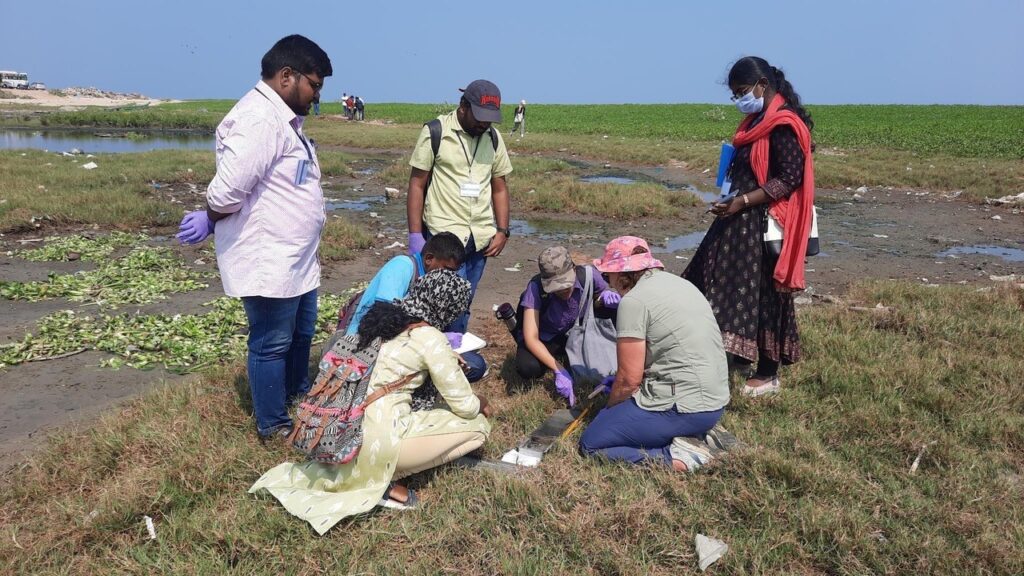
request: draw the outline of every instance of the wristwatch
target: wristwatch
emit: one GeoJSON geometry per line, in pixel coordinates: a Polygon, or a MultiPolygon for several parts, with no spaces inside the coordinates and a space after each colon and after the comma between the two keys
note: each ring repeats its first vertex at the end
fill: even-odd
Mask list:
{"type": "Polygon", "coordinates": [[[507,239],[511,236],[511,232],[509,228],[504,228],[498,227],[497,226],[496,231],[501,233],[505,235],[507,239]]]}

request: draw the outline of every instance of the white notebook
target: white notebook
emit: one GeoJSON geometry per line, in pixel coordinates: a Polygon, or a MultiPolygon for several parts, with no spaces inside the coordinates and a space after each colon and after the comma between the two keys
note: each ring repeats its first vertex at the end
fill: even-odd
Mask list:
{"type": "Polygon", "coordinates": [[[468,332],[463,335],[460,347],[456,348],[455,352],[459,354],[479,350],[486,346],[486,342],[474,334],[468,332]]]}

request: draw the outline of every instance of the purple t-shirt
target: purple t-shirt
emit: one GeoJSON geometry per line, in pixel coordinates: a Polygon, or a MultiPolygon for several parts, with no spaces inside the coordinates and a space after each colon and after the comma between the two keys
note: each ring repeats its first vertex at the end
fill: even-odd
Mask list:
{"type": "MultiPolygon", "coordinates": [[[[566,301],[554,294],[547,295],[547,304],[539,317],[539,337],[541,341],[547,342],[566,333],[570,329],[580,313],[580,301],[583,296],[583,287],[578,277],[575,282],[571,296],[566,301]]],[[[530,282],[521,296],[520,305],[525,309],[541,310],[542,304],[542,290],[539,280],[530,282]]],[[[592,271],[594,288],[594,294],[597,295],[609,288],[603,279],[600,273],[590,265],[592,271]]]]}

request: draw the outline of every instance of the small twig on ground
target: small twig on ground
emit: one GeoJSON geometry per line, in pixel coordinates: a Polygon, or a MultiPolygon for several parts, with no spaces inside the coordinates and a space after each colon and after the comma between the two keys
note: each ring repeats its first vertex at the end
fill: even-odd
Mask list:
{"type": "Polygon", "coordinates": [[[80,348],[80,349],[65,353],[53,356],[31,358],[25,361],[28,362],[35,362],[42,361],[55,360],[65,358],[79,354],[88,350],[88,348],[80,348]]]}
{"type": "Polygon", "coordinates": [[[888,313],[894,310],[890,307],[879,304],[874,307],[850,306],[849,305],[848,310],[856,312],[888,313]]]}
{"type": "Polygon", "coordinates": [[[16,548],[21,549],[19,550],[24,550],[24,549],[18,542],[16,538],[16,533],[12,528],[12,540],[16,548]]]}

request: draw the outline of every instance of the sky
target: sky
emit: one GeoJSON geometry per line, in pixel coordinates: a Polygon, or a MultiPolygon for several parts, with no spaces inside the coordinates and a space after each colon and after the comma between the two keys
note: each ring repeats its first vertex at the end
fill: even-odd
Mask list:
{"type": "Polygon", "coordinates": [[[86,86],[163,98],[239,98],[259,80],[259,60],[277,39],[296,32],[317,42],[331,58],[335,74],[326,81],[322,100],[337,100],[343,91],[362,96],[368,102],[458,102],[458,88],[479,77],[497,83],[506,102],[571,103],[729,103],[724,83],[730,64],[743,55],[758,55],[783,70],[805,102],[816,104],[1024,104],[1024,47],[1020,39],[1024,0],[692,1],[525,0],[513,3],[415,0],[304,3],[220,0],[49,1],[0,0],[0,69],[23,71],[52,87],[86,86]]]}

